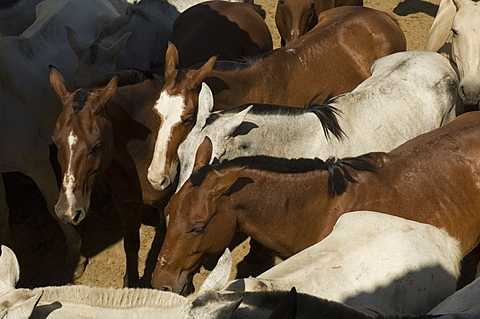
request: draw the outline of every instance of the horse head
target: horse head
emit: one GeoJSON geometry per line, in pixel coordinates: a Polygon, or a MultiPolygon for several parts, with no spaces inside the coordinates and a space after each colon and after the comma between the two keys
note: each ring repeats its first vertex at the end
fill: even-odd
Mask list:
{"type": "Polygon", "coordinates": [[[55,208],[56,213],[60,219],[67,223],[78,224],[84,219],[90,205],[90,195],[97,176],[109,166],[113,158],[113,129],[105,108],[116,91],[117,85],[117,77],[112,78],[108,85],[103,88],[95,89],[88,91],[84,89],[79,89],[72,93],[67,90],[64,79],[57,69],[51,66],[50,81],[52,86],[63,105],[63,109],[57,120],[52,138],[58,150],[58,160],[61,167],[62,183],[59,198],[55,208]]]}
{"type": "MultiPolygon", "coordinates": [[[[221,173],[215,171],[205,174],[200,170],[195,178],[204,181],[192,180],[193,176],[171,199],[166,208],[166,212],[170,217],[167,233],[152,276],[152,286],[157,289],[176,292],[185,295],[189,294],[188,282],[200,267],[207,256],[221,252],[229,245],[236,231],[236,218],[228,214],[217,213],[219,201],[224,194],[237,179],[243,168],[236,167],[221,173]]],[[[195,172],[204,166],[207,170],[210,166],[206,166],[211,156],[212,146],[207,137],[199,148],[196,155],[195,172]]]]}
{"type": "Polygon", "coordinates": [[[449,49],[445,44],[451,37],[451,47],[450,58],[455,64],[460,80],[458,90],[458,94],[465,106],[478,106],[480,99],[480,52],[479,48],[480,40],[480,32],[476,27],[480,22],[480,3],[469,0],[442,0],[439,7],[437,14],[431,28],[425,47],[426,50],[442,52],[449,49]]]}
{"type": "Polygon", "coordinates": [[[173,44],[169,43],[166,55],[165,72],[165,84],[155,105],[154,110],[158,118],[160,125],[156,142],[152,161],[148,171],[148,178],[154,189],[163,190],[173,183],[178,173],[178,157],[177,150],[179,146],[185,139],[194,126],[196,122],[198,110],[199,97],[202,81],[212,69],[217,57],[212,57],[207,63],[197,70],[191,70],[186,73],[184,79],[178,84],[177,79],[178,52],[173,44]]]}
{"type": "Polygon", "coordinates": [[[275,18],[275,22],[281,38],[281,44],[284,46],[300,37],[313,27],[317,22],[317,16],[315,10],[315,0],[279,0],[277,6],[275,18]]]}

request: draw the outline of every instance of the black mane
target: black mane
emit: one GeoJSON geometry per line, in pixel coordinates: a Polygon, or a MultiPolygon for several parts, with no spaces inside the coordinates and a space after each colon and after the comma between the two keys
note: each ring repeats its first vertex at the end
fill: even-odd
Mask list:
{"type": "Polygon", "coordinates": [[[136,84],[141,83],[147,80],[154,80],[157,84],[157,85],[160,90],[164,83],[163,76],[154,72],[138,70],[139,69],[124,69],[126,70],[121,70],[114,73],[106,75],[85,86],[85,89],[90,90],[106,86],[113,77],[117,75],[117,87],[132,85],[136,84]]]}
{"type": "Polygon", "coordinates": [[[331,197],[342,194],[348,189],[348,182],[358,183],[349,173],[348,167],[360,171],[376,172],[369,160],[371,156],[370,153],[356,157],[350,157],[339,159],[330,158],[326,161],[317,158],[313,159],[288,159],[265,156],[261,156],[241,157],[230,160],[226,160],[218,164],[206,165],[191,175],[190,180],[194,186],[200,186],[208,173],[212,171],[217,171],[231,167],[244,167],[252,169],[284,174],[293,174],[304,173],[317,170],[324,170],[329,172],[328,185],[328,192],[331,197]]]}
{"type": "MultiPolygon", "coordinates": [[[[222,114],[238,113],[253,105],[252,109],[248,112],[251,114],[260,115],[274,115],[291,116],[300,115],[311,112],[317,116],[323,128],[324,134],[328,140],[330,137],[330,133],[334,135],[337,139],[342,140],[345,136],[345,135],[338,122],[337,116],[341,111],[329,104],[336,100],[329,97],[323,102],[309,103],[303,108],[266,104],[251,103],[238,106],[234,108],[221,111],[222,114]]],[[[211,125],[221,116],[217,113],[211,113],[206,121],[205,126],[211,125]]]]}

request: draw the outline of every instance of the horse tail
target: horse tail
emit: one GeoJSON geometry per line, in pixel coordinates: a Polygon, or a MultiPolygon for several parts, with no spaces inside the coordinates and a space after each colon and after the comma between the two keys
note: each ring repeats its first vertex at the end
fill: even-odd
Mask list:
{"type": "Polygon", "coordinates": [[[314,101],[318,95],[315,96],[306,104],[304,108],[310,111],[316,115],[320,121],[322,125],[325,136],[329,141],[331,132],[338,140],[343,140],[346,136],[344,132],[341,128],[338,122],[337,116],[342,112],[330,104],[336,100],[333,98],[333,94],[329,94],[324,101],[320,102],[319,101],[315,102],[314,101]]]}
{"type": "Polygon", "coordinates": [[[353,183],[358,183],[358,181],[353,178],[348,169],[347,166],[356,170],[361,171],[366,171],[374,173],[376,172],[373,165],[369,160],[370,158],[370,154],[366,154],[361,156],[355,157],[349,157],[340,159],[330,158],[326,161],[323,168],[329,172],[328,183],[328,191],[330,196],[332,197],[343,194],[347,190],[348,186],[348,182],[353,183]]]}

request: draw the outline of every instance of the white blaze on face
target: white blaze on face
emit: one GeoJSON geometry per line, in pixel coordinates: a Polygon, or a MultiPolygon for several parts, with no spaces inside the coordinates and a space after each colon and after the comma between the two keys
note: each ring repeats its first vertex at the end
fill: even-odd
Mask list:
{"type": "Polygon", "coordinates": [[[174,126],[182,121],[181,116],[185,109],[185,102],[183,96],[172,96],[165,92],[162,92],[154,107],[154,109],[161,119],[161,126],[160,126],[156,142],[152,162],[148,171],[148,176],[150,181],[160,181],[163,175],[168,175],[171,173],[165,171],[167,146],[172,136],[172,130],[174,126]]]}
{"type": "Polygon", "coordinates": [[[69,204],[69,207],[72,207],[75,203],[75,197],[73,194],[73,190],[75,186],[75,178],[73,174],[71,169],[73,154],[73,148],[78,140],[77,136],[73,134],[73,130],[68,137],[69,155],[69,159],[68,163],[67,170],[63,178],[63,187],[65,191],[66,198],[69,204]]]}

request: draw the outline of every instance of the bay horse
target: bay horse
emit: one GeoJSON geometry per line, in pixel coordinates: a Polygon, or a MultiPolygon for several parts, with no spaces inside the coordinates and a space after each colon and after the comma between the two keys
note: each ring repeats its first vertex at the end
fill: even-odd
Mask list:
{"type": "Polygon", "coordinates": [[[152,278],[152,284],[154,288],[183,293],[189,293],[185,284],[198,269],[206,256],[223,251],[227,247],[236,231],[241,231],[282,257],[287,258],[320,241],[330,234],[336,221],[344,213],[360,210],[369,210],[385,213],[438,227],[460,242],[460,254],[463,258],[480,243],[480,178],[477,172],[480,155],[478,136],[480,129],[480,112],[470,112],[462,115],[441,127],[412,139],[389,152],[368,153],[361,156],[336,160],[302,159],[290,160],[268,157],[253,157],[239,158],[214,165],[206,165],[211,157],[212,147],[207,137],[197,151],[197,159],[192,176],[171,199],[165,210],[170,217],[168,230],[152,278]]]}
{"type": "Polygon", "coordinates": [[[480,53],[478,49],[480,45],[480,31],[478,27],[480,20],[480,3],[476,1],[466,0],[441,0],[438,11],[430,30],[425,47],[426,50],[444,52],[449,56],[457,70],[460,80],[458,88],[458,93],[464,108],[459,110],[460,113],[466,110],[478,110],[480,101],[480,53]]]}
{"type": "Polygon", "coordinates": [[[175,21],[173,27],[173,34],[170,40],[175,46],[179,53],[179,59],[177,67],[183,68],[190,67],[197,63],[204,62],[214,55],[218,55],[218,60],[239,60],[264,54],[273,49],[272,36],[265,22],[252,5],[239,2],[213,1],[205,1],[189,8],[180,14],[175,21]]]}
{"type": "Polygon", "coordinates": [[[158,126],[152,109],[157,100],[162,81],[152,74],[135,70],[126,70],[113,77],[107,85],[90,88],[82,88],[70,93],[60,72],[52,66],[50,74],[51,84],[63,105],[63,109],[57,120],[52,137],[58,149],[58,161],[61,167],[62,185],[55,210],[59,218],[68,224],[77,225],[84,219],[89,209],[91,193],[95,182],[100,173],[104,172],[112,191],[113,202],[124,224],[124,245],[126,256],[126,271],[124,282],[126,286],[136,286],[140,284],[138,270],[139,230],[141,223],[142,209],[148,209],[160,214],[161,220],[160,231],[164,230],[163,210],[175,188],[159,191],[152,188],[146,177],[147,171],[153,152],[153,147],[158,126]]]}
{"type": "Polygon", "coordinates": [[[178,148],[179,170],[178,190],[191,174],[196,150],[207,135],[213,144],[213,151],[210,163],[245,156],[264,155],[286,158],[320,158],[356,156],[373,151],[389,151],[411,138],[434,129],[452,120],[455,116],[455,104],[457,100],[457,75],[446,58],[437,53],[425,51],[406,51],[392,54],[377,60],[372,64],[372,76],[364,81],[352,91],[322,102],[309,103],[305,108],[295,108],[283,106],[258,104],[247,104],[227,110],[212,112],[214,100],[211,91],[205,83],[200,93],[195,125],[178,148]]]}
{"type": "MultiPolygon", "coordinates": [[[[81,42],[85,44],[96,37],[96,27],[111,20],[119,15],[107,0],[45,0],[37,5],[38,13],[36,21],[19,36],[0,37],[0,173],[19,172],[32,178],[44,197],[48,211],[59,223],[65,236],[68,250],[67,265],[73,269],[74,278],[82,275],[85,265],[85,259],[80,253],[81,237],[74,228],[61,222],[55,214],[54,208],[58,195],[58,184],[50,159],[51,133],[55,124],[55,120],[61,110],[61,105],[48,81],[48,64],[54,64],[65,73],[68,84],[72,81],[77,61],[67,41],[64,27],[67,26],[76,31],[81,42]]],[[[8,219],[9,214],[3,178],[0,174],[0,243],[11,242],[8,219]]]]}
{"type": "Polygon", "coordinates": [[[175,177],[178,160],[177,151],[179,144],[184,140],[195,124],[195,115],[198,109],[198,95],[203,81],[213,90],[214,102],[214,110],[223,110],[247,103],[260,103],[302,107],[315,96],[319,99],[324,99],[330,94],[339,94],[349,92],[371,75],[370,70],[371,63],[378,58],[400,51],[405,51],[405,36],[396,22],[387,13],[363,7],[346,6],[325,11],[316,27],[307,34],[293,47],[275,49],[257,61],[239,68],[237,63],[233,71],[222,71],[214,69],[216,57],[211,58],[196,70],[177,69],[178,53],[173,45],[169,45],[165,59],[165,84],[162,90],[159,103],[155,107],[156,114],[163,122],[158,133],[153,161],[149,169],[148,177],[154,188],[163,189],[169,186],[175,177]]]}
{"type": "Polygon", "coordinates": [[[285,46],[294,41],[313,28],[317,23],[319,14],[324,11],[335,7],[351,5],[363,6],[363,0],[278,0],[275,16],[275,21],[281,40],[281,46],[285,46]]]}

